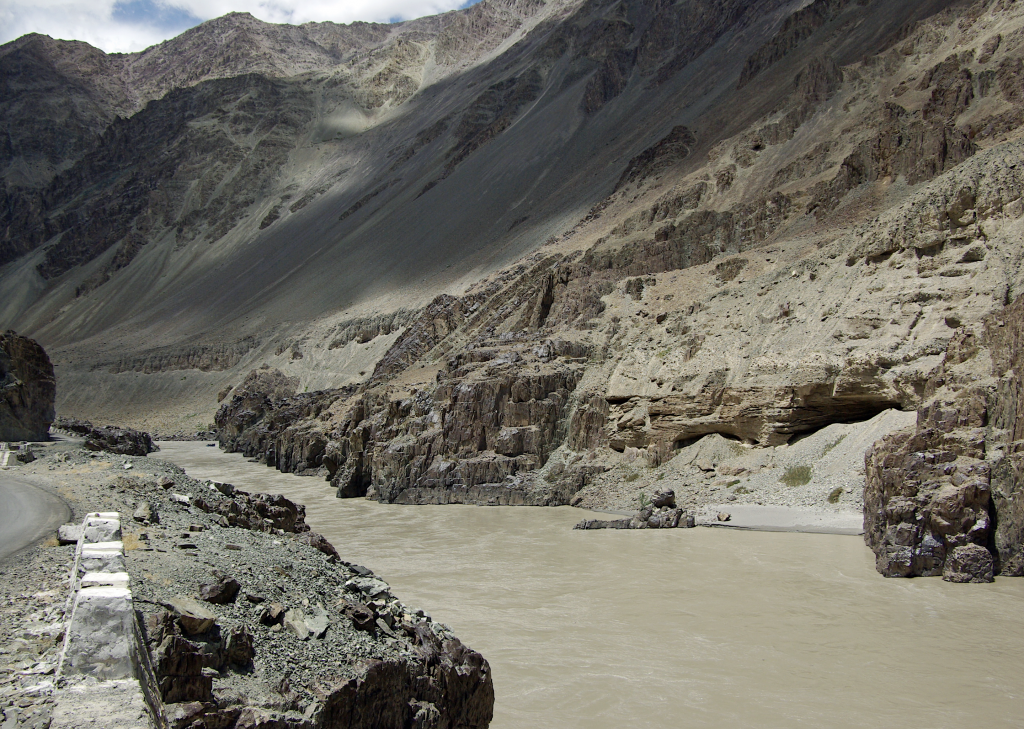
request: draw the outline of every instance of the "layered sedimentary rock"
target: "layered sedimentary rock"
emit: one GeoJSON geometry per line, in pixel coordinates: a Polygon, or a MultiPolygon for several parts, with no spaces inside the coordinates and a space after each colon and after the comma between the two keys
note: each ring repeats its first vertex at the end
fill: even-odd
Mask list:
{"type": "Polygon", "coordinates": [[[48,430],[54,418],[54,403],[56,387],[53,367],[44,349],[34,340],[19,335],[11,330],[0,334],[0,441],[48,441],[48,430]]]}

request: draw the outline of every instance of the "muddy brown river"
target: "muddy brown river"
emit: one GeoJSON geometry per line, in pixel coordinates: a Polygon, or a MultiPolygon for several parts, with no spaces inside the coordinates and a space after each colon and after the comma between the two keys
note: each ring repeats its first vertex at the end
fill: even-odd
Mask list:
{"type": "Polygon", "coordinates": [[[246,490],[278,492],[307,505],[307,523],[330,539],[344,559],[368,566],[389,582],[405,604],[425,609],[491,662],[496,690],[494,729],[650,727],[1022,727],[1024,720],[1024,578],[999,578],[993,585],[954,585],[935,578],[888,580],[874,572],[872,556],[860,537],[697,528],[665,531],[572,531],[571,526],[590,512],[567,508],[384,505],[360,499],[339,501],[325,482],[283,474],[199,443],[164,443],[156,456],[176,462],[195,477],[230,482],[246,490]]]}

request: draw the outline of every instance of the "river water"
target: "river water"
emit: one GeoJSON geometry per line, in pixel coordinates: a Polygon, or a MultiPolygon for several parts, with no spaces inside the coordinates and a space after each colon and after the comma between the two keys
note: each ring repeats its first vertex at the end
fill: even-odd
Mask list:
{"type": "Polygon", "coordinates": [[[572,531],[571,526],[590,512],[569,508],[382,505],[361,499],[338,500],[324,481],[283,474],[199,443],[162,443],[158,457],[174,461],[195,477],[229,482],[249,491],[272,491],[307,505],[307,523],[330,539],[344,559],[373,568],[408,606],[425,609],[491,662],[496,690],[494,729],[653,727],[1021,727],[1024,723],[1024,578],[998,578],[993,585],[953,585],[936,578],[885,580],[873,570],[873,557],[860,537],[712,529],[649,531],[572,531]]]}

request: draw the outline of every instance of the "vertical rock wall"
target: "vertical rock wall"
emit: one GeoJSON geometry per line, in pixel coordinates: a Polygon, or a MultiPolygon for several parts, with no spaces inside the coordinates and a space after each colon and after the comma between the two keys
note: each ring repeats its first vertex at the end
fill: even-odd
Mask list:
{"type": "Polygon", "coordinates": [[[932,401],[919,410],[916,431],[894,434],[878,442],[866,453],[865,538],[876,554],[878,571],[887,576],[941,575],[949,581],[991,582],[993,574],[1024,576],[1024,400],[1022,396],[1022,338],[1024,334],[1024,297],[1020,297],[998,315],[989,318],[977,332],[962,328],[949,345],[943,366],[930,383],[937,391],[932,401]],[[991,361],[991,375],[964,388],[968,375],[980,376],[991,361]]]}

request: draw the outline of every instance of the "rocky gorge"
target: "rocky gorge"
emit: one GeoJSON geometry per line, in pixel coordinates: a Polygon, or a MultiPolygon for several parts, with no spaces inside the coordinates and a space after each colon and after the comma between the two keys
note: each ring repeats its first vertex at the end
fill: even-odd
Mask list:
{"type": "MultiPolygon", "coordinates": [[[[234,12],[139,53],[115,54],[34,34],[0,47],[0,329],[0,385],[0,441],[55,440],[6,453],[17,475],[65,499],[78,523],[86,512],[119,511],[142,648],[153,668],[155,724],[182,729],[376,727],[588,726],[724,724],[864,726],[892,719],[947,727],[1020,715],[1012,680],[1024,559],[1021,386],[1024,321],[1024,4],[1009,0],[485,0],[456,12],[400,23],[274,25],[234,12]],[[242,487],[161,461],[157,432],[169,459],[214,455],[230,468],[292,481],[280,489],[242,487]],[[942,637],[973,632],[976,648],[954,662],[942,637]]],[[[62,726],[53,691],[71,546],[53,538],[5,559],[0,597],[0,722],[15,727],[62,726]]]]}
{"type": "Polygon", "coordinates": [[[1008,0],[677,2],[561,0],[505,3],[488,0],[461,11],[399,24],[275,26],[233,13],[144,52],[114,57],[80,45],[27,36],[0,49],[8,140],[5,155],[0,319],[41,340],[59,363],[61,415],[164,431],[216,430],[220,446],[283,471],[319,477],[338,495],[398,504],[573,505],[632,514],[654,494],[671,488],[679,508],[700,524],[731,505],[808,507],[830,514],[864,513],[866,538],[885,576],[940,575],[953,582],[1020,574],[1022,497],[1015,470],[1018,311],[1022,285],[1024,9],[1008,0]],[[23,135],[30,115],[60,119],[33,146],[23,135]],[[70,88],[83,103],[57,113],[52,90],[70,88]],[[173,58],[205,61],[192,74],[173,58]]]}

